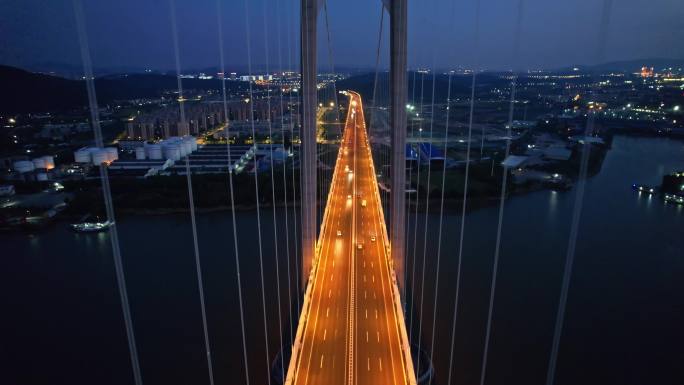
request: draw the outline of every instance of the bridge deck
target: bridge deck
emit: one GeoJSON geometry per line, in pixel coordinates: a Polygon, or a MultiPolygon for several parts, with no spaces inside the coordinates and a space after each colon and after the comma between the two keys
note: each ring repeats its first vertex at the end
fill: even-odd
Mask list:
{"type": "Polygon", "coordinates": [[[350,102],[341,146],[339,152],[317,249],[316,258],[305,296],[305,301],[286,379],[287,385],[342,384],[416,384],[395,278],[388,255],[388,241],[365,124],[361,96],[350,91],[350,102]]]}

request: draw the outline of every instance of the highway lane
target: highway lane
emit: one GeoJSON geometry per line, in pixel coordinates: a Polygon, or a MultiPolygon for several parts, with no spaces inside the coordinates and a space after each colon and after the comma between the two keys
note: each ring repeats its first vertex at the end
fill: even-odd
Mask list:
{"type": "Polygon", "coordinates": [[[361,99],[358,94],[349,92],[350,102],[342,140],[335,168],[332,188],[327,206],[323,233],[320,239],[320,252],[312,285],[309,313],[303,332],[301,348],[297,359],[293,383],[299,385],[328,384],[407,384],[406,369],[403,364],[400,332],[396,321],[403,322],[402,314],[396,314],[393,302],[393,287],[390,267],[384,252],[386,247],[382,229],[384,221],[380,216],[380,202],[374,190],[377,182],[373,171],[361,99]]]}
{"type": "MultiPolygon", "coordinates": [[[[385,222],[380,216],[380,203],[375,190],[377,184],[376,177],[373,173],[372,160],[363,113],[362,102],[358,94],[352,93],[353,100],[357,100],[358,110],[355,139],[357,159],[356,171],[357,185],[356,206],[360,208],[357,217],[356,242],[362,244],[361,249],[356,248],[357,281],[357,291],[355,361],[356,385],[373,384],[406,384],[405,368],[401,356],[401,337],[395,321],[402,314],[396,314],[392,299],[393,290],[389,264],[385,256],[385,242],[381,228],[385,222]]],[[[403,318],[398,319],[403,323],[403,318]]]]}

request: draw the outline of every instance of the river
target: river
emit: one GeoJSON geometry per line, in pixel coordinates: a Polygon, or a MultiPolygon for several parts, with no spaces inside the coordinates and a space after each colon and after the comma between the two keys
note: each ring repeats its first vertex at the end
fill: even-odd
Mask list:
{"type": "MultiPolygon", "coordinates": [[[[663,174],[684,169],[684,143],[667,139],[616,136],[600,172],[587,182],[555,384],[680,384],[684,341],[684,279],[684,208],[665,204],[657,197],[641,196],[630,189],[632,183],[658,185],[663,174]]],[[[7,384],[132,384],[125,330],[108,234],[73,234],[63,222],[34,234],[1,234],[0,283],[3,308],[0,359],[7,384]]],[[[541,191],[510,198],[506,201],[486,384],[544,384],[576,190],[564,192],[541,191]]],[[[129,216],[118,218],[118,230],[144,384],[208,384],[191,226],[188,214],[157,216],[129,216]]],[[[280,270],[276,270],[272,208],[261,208],[266,318],[264,325],[256,212],[237,212],[238,245],[244,298],[249,371],[251,384],[266,384],[266,368],[280,347],[276,273],[279,273],[283,330],[291,327],[288,290],[286,239],[290,241],[290,257],[296,252],[292,209],[287,210],[290,238],[286,237],[284,207],[276,210],[280,270]],[[269,335],[269,358],[265,353],[264,326],[269,335]]],[[[197,226],[216,384],[245,383],[232,225],[229,211],[197,214],[197,226]]],[[[453,364],[453,384],[479,384],[498,212],[498,206],[467,211],[453,364]]],[[[409,226],[409,269],[416,257],[415,282],[426,282],[420,310],[420,285],[414,285],[410,322],[414,342],[430,350],[436,270],[438,207],[432,207],[426,218],[430,228],[424,243],[425,213],[419,213],[414,256],[414,226],[409,226]],[[421,269],[424,254],[426,270],[421,269]]],[[[461,221],[460,213],[447,213],[444,218],[442,251],[437,302],[434,359],[438,385],[447,383],[461,221]]],[[[296,281],[294,262],[290,264],[290,282],[296,281]]]]}

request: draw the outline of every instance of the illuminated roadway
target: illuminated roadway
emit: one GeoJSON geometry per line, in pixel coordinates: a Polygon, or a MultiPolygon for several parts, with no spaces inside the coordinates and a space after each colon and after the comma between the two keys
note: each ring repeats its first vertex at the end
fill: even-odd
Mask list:
{"type": "Polygon", "coordinates": [[[387,237],[366,130],[361,97],[356,93],[347,91],[350,101],[345,126],[316,252],[316,259],[311,274],[285,384],[290,385],[346,384],[350,385],[415,384],[415,380],[396,286],[388,253],[387,237]]]}

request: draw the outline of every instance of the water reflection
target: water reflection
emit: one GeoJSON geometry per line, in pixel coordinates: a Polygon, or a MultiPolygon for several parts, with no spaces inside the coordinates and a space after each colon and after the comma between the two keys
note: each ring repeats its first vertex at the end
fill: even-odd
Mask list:
{"type": "Polygon", "coordinates": [[[554,190],[551,190],[549,194],[549,203],[548,208],[549,206],[549,217],[553,218],[555,216],[556,210],[558,203],[558,192],[554,190]]]}

